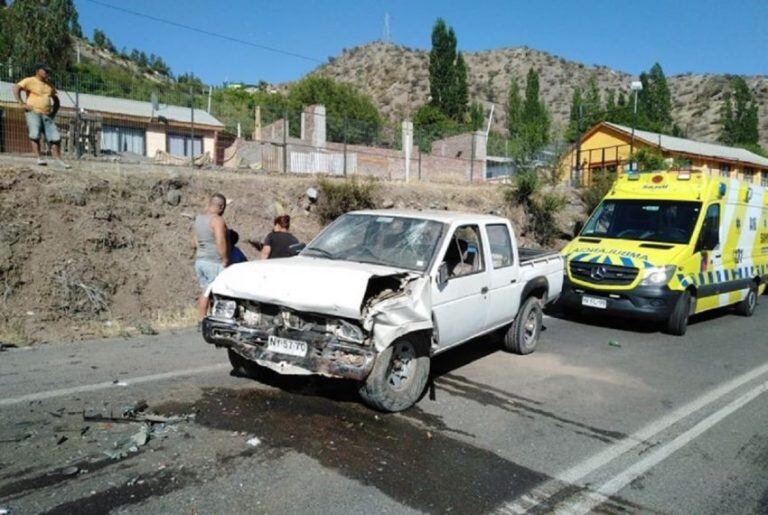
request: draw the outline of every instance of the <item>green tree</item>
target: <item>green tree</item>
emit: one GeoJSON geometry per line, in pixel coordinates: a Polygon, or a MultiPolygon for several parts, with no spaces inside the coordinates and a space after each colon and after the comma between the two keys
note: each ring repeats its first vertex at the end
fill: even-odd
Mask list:
{"type": "Polygon", "coordinates": [[[3,30],[0,30],[0,65],[6,63],[10,57],[11,53],[11,36],[12,30],[9,9],[6,8],[4,0],[0,0],[0,27],[3,27],[3,30]]]}
{"type": "MultiPolygon", "coordinates": [[[[372,143],[378,138],[383,122],[381,116],[370,98],[356,91],[349,85],[337,82],[329,78],[311,75],[294,84],[290,89],[288,95],[288,100],[294,115],[307,106],[320,103],[326,107],[326,124],[329,140],[339,142],[344,141],[346,132],[346,141],[350,143],[372,143]]],[[[298,129],[299,125],[297,118],[291,125],[298,129]]]]}
{"type": "Polygon", "coordinates": [[[77,13],[72,0],[51,0],[44,2],[37,0],[15,0],[7,10],[3,33],[9,26],[8,37],[10,49],[8,57],[18,66],[25,68],[36,62],[44,62],[56,73],[66,72],[71,65],[72,49],[71,35],[82,35],[77,19],[77,13]]]}
{"type": "Polygon", "coordinates": [[[521,97],[520,88],[515,76],[510,80],[510,87],[507,100],[507,127],[510,139],[516,139],[521,136],[523,128],[523,101],[521,97]]]}
{"type": "Polygon", "coordinates": [[[457,55],[454,76],[453,92],[449,108],[451,117],[458,122],[464,121],[468,111],[469,98],[468,81],[468,72],[466,63],[462,54],[458,53],[457,55]]]}
{"type": "Polygon", "coordinates": [[[604,119],[604,109],[602,105],[599,90],[596,79],[593,75],[588,81],[583,100],[583,115],[584,113],[583,128],[589,129],[604,119]]]}
{"type": "Polygon", "coordinates": [[[726,99],[721,110],[721,117],[720,121],[722,126],[720,134],[719,141],[729,145],[741,146],[758,145],[759,138],[758,121],[758,107],[746,82],[742,77],[736,76],[731,79],[730,90],[726,95],[726,99]]]}
{"type": "Polygon", "coordinates": [[[462,54],[457,52],[457,40],[453,28],[447,26],[444,20],[438,19],[433,27],[431,39],[432,43],[429,59],[430,97],[430,105],[437,108],[449,117],[459,123],[464,123],[467,115],[469,99],[468,84],[468,71],[466,63],[462,54]]]}
{"type": "Polygon", "coordinates": [[[483,106],[478,102],[473,102],[470,107],[469,112],[469,123],[470,129],[474,131],[482,129],[484,125],[485,119],[485,114],[483,106]]]}
{"type": "Polygon", "coordinates": [[[549,133],[551,121],[547,110],[540,97],[539,75],[537,71],[530,69],[526,79],[525,98],[522,111],[523,123],[522,143],[525,151],[532,154],[544,147],[549,141],[549,133]]]}
{"type": "Polygon", "coordinates": [[[446,136],[461,131],[460,126],[453,120],[447,116],[439,109],[432,105],[428,104],[420,107],[413,115],[414,131],[414,139],[422,152],[431,152],[431,143],[446,136]]]}
{"type": "Polygon", "coordinates": [[[673,130],[673,123],[671,115],[671,92],[660,63],[655,63],[648,72],[641,73],[640,78],[643,88],[638,94],[638,112],[637,127],[644,129],[667,134],[673,130]]]}
{"type": "Polygon", "coordinates": [[[581,87],[576,86],[573,91],[571,101],[568,126],[566,127],[565,137],[568,142],[573,143],[577,141],[580,130],[578,129],[584,130],[583,120],[578,119],[583,115],[584,108],[581,87]]]}
{"type": "Polygon", "coordinates": [[[435,23],[432,31],[431,40],[432,46],[429,57],[429,68],[431,105],[450,116],[450,97],[455,88],[455,80],[454,65],[456,57],[456,38],[453,29],[448,27],[443,19],[439,18],[435,23]]]}

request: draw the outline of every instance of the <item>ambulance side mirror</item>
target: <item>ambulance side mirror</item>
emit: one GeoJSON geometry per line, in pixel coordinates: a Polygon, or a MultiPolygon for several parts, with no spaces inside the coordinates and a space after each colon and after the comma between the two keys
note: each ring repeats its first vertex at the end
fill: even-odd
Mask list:
{"type": "Polygon", "coordinates": [[[583,229],[584,225],[584,221],[578,220],[574,223],[573,230],[573,236],[574,238],[578,237],[583,229]]]}

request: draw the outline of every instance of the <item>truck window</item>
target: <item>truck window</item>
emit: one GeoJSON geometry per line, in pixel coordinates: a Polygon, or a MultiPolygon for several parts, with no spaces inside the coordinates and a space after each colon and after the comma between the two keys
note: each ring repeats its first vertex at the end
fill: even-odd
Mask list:
{"type": "Polygon", "coordinates": [[[495,224],[486,226],[491,250],[492,266],[496,270],[513,264],[513,257],[511,239],[508,227],[503,224],[495,224]]]}
{"type": "Polygon", "coordinates": [[[707,209],[700,233],[699,240],[700,245],[705,235],[712,231],[716,232],[719,231],[720,221],[720,208],[719,204],[712,204],[707,209]]]}
{"type": "Polygon", "coordinates": [[[443,259],[447,266],[449,279],[464,276],[483,271],[484,267],[482,247],[479,228],[477,225],[466,225],[456,229],[450,240],[443,259]]]}

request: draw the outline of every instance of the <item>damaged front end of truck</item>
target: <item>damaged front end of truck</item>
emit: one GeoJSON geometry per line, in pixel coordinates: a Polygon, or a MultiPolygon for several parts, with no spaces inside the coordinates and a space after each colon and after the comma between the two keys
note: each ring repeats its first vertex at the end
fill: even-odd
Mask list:
{"type": "Polygon", "coordinates": [[[253,294],[247,295],[222,288],[212,291],[212,305],[209,315],[204,319],[202,329],[205,340],[217,346],[226,347],[248,360],[282,374],[304,375],[312,374],[363,381],[371,371],[378,354],[400,337],[409,333],[432,331],[432,321],[429,300],[429,278],[424,275],[405,272],[387,275],[370,275],[358,289],[361,299],[353,311],[350,298],[336,299],[330,290],[321,302],[314,298],[312,302],[297,297],[301,290],[293,290],[293,302],[253,294]]]}

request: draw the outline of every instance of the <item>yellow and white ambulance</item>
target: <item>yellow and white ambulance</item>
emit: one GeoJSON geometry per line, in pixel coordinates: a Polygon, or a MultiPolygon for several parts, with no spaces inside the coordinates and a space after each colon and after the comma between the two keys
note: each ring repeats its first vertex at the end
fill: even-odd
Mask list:
{"type": "Polygon", "coordinates": [[[566,276],[561,300],[567,309],[588,311],[664,322],[668,333],[679,335],[685,334],[690,315],[733,304],[740,315],[749,316],[754,312],[758,296],[765,291],[768,278],[768,189],[734,179],[714,177],[696,171],[668,171],[651,173],[621,172],[612,188],[592,214],[577,237],[563,251],[566,257],[566,276]]]}

